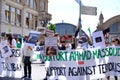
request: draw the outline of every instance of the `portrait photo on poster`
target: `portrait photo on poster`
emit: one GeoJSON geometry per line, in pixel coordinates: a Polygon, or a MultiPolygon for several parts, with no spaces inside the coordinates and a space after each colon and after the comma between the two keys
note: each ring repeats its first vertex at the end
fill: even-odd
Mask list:
{"type": "Polygon", "coordinates": [[[9,51],[8,46],[6,46],[2,48],[4,52],[5,55],[8,51],[9,51]]]}
{"type": "Polygon", "coordinates": [[[102,38],[100,37],[96,37],[95,40],[96,43],[102,42],[102,38]]]}
{"type": "Polygon", "coordinates": [[[57,46],[46,46],[45,48],[45,52],[47,56],[50,56],[57,55],[57,50],[58,50],[57,46]]]}

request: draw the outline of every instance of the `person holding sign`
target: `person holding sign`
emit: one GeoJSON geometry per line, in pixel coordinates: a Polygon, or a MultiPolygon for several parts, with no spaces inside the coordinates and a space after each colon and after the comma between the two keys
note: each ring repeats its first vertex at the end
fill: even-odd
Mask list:
{"type": "Polygon", "coordinates": [[[39,47],[40,54],[37,56],[41,57],[41,65],[42,64],[46,63],[45,62],[44,58],[45,54],[44,50],[45,44],[45,40],[46,34],[41,34],[41,37],[40,35],[38,42],[37,43],[38,49],[39,47]],[[40,55],[41,53],[41,56],[40,55]]]}
{"type": "MultiPolygon", "coordinates": [[[[14,62],[15,61],[11,58],[12,56],[12,55],[8,57],[5,59],[6,66],[7,64],[6,77],[13,77],[14,79],[15,75],[15,71],[12,67],[12,65],[14,62]]],[[[5,38],[6,36],[7,45],[11,48],[16,48],[16,41],[13,37],[12,34],[6,34],[5,38]]],[[[11,53],[10,51],[9,53],[11,53]]],[[[7,51],[7,48],[6,49],[7,51]]]]}
{"type": "MultiPolygon", "coordinates": [[[[3,65],[4,59],[0,50],[0,75],[2,75],[3,71],[3,65]]],[[[0,44],[2,41],[2,37],[0,35],[0,44]]]]}
{"type": "MultiPolygon", "coordinates": [[[[117,47],[115,48],[120,47],[120,40],[117,38],[113,38],[112,42],[114,47],[117,47]]],[[[117,76],[114,76],[115,80],[118,80],[117,76]]],[[[110,80],[110,76],[109,77],[108,75],[107,80],[110,80]]]]}
{"type": "Polygon", "coordinates": [[[32,54],[33,56],[33,47],[28,45],[24,45],[24,46],[22,50],[23,55],[22,59],[23,57],[24,69],[24,76],[21,78],[28,78],[26,77],[31,78],[31,59],[30,61],[32,54]],[[28,72],[28,73],[27,74],[27,72],[28,72]]]}

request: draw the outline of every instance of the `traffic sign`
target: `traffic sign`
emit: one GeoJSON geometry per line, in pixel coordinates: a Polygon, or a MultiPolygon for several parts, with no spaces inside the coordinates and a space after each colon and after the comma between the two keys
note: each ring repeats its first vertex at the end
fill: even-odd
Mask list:
{"type": "Polygon", "coordinates": [[[97,8],[96,7],[86,6],[81,6],[81,14],[92,15],[97,15],[97,8]]]}

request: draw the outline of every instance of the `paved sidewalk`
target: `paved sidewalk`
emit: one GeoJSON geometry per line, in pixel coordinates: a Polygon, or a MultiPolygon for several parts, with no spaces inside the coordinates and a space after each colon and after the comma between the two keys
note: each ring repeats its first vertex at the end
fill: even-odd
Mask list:
{"type": "MultiPolygon", "coordinates": [[[[32,64],[32,76],[32,80],[42,80],[45,78],[46,74],[45,68],[44,64],[32,64]]],[[[18,72],[15,76],[15,78],[1,77],[0,76],[0,80],[22,80],[21,78],[23,75],[23,68],[22,70],[18,72]]],[[[22,79],[24,80],[31,80],[31,79],[22,79]]]]}

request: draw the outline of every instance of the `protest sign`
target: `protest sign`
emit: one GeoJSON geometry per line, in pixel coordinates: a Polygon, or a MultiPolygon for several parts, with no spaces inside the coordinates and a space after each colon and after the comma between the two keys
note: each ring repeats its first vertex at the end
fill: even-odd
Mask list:
{"type": "Polygon", "coordinates": [[[34,46],[37,42],[40,36],[40,32],[34,31],[30,31],[29,34],[28,38],[26,43],[30,43],[26,45],[29,45],[30,44],[34,46]]]}
{"type": "Polygon", "coordinates": [[[93,43],[94,47],[102,47],[100,48],[105,47],[106,47],[105,44],[105,40],[103,34],[103,32],[101,31],[96,31],[98,32],[94,32],[92,35],[93,39],[93,43]]]}
{"type": "Polygon", "coordinates": [[[57,37],[48,37],[46,38],[45,39],[45,51],[46,55],[50,55],[48,56],[53,55],[57,55],[58,48],[57,45],[57,37]]]}
{"type": "Polygon", "coordinates": [[[49,36],[53,36],[54,35],[54,31],[52,30],[50,30],[46,29],[45,32],[46,35],[49,36]]]}
{"type": "Polygon", "coordinates": [[[31,58],[32,63],[41,63],[41,59],[44,57],[45,53],[45,51],[44,46],[35,46],[34,50],[34,54],[31,58]]]}
{"type": "Polygon", "coordinates": [[[71,35],[61,35],[60,38],[60,42],[63,43],[72,43],[73,41],[73,36],[71,35]]]}
{"type": "Polygon", "coordinates": [[[9,46],[7,45],[7,41],[2,41],[0,44],[0,48],[2,55],[0,56],[6,58],[12,55],[12,53],[9,46]]]}

